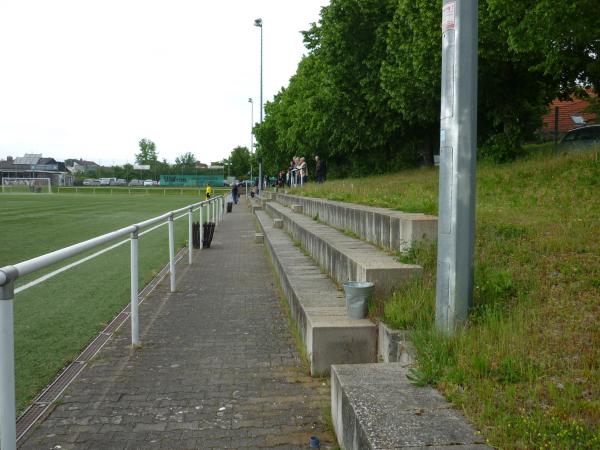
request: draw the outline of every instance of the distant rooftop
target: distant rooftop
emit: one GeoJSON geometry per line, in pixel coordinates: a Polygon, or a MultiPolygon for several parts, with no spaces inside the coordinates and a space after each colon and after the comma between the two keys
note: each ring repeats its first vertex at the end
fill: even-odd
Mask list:
{"type": "Polygon", "coordinates": [[[19,165],[33,165],[38,164],[38,160],[42,159],[42,154],[26,154],[22,157],[16,157],[14,161],[14,164],[19,165]]]}

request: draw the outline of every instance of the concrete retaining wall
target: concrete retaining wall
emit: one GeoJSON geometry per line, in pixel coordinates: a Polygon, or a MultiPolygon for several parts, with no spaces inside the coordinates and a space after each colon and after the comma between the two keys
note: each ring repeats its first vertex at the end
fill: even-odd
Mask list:
{"type": "Polygon", "coordinates": [[[366,319],[360,320],[351,320],[347,318],[343,295],[328,278],[319,269],[312,260],[296,248],[283,230],[274,228],[271,220],[264,211],[256,210],[255,212],[259,225],[263,232],[266,245],[290,308],[291,316],[296,323],[310,360],[311,372],[313,376],[328,374],[332,364],[375,362],[377,358],[377,330],[375,324],[366,319]]]}
{"type": "Polygon", "coordinates": [[[379,331],[378,336],[378,358],[385,363],[396,362],[400,362],[406,364],[410,364],[414,361],[416,353],[413,345],[410,339],[410,330],[393,330],[381,321],[378,326],[379,331]]]}
{"type": "Polygon", "coordinates": [[[437,220],[435,216],[418,213],[406,213],[394,211],[387,209],[335,201],[278,193],[272,195],[276,201],[285,206],[290,206],[294,204],[301,205],[305,214],[336,228],[349,231],[374,244],[394,252],[399,250],[404,251],[411,247],[414,242],[422,240],[435,240],[437,236],[437,220]]]}
{"type": "Polygon", "coordinates": [[[283,220],[283,227],[291,236],[293,240],[299,241],[301,245],[336,282],[340,284],[346,281],[371,281],[375,284],[374,295],[376,299],[382,299],[388,297],[397,288],[410,279],[421,275],[421,266],[400,263],[370,244],[348,236],[326,225],[321,224],[302,214],[294,213],[280,204],[271,202],[265,205],[265,211],[276,220],[283,220]]]}

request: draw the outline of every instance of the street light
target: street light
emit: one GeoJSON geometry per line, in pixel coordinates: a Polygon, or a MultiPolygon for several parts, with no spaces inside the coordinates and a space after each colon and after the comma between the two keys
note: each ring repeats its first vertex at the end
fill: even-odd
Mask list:
{"type": "MultiPolygon", "coordinates": [[[[263,119],[263,22],[261,18],[256,18],[253,25],[260,28],[260,122],[262,125],[263,119]]],[[[262,186],[262,163],[259,158],[258,162],[259,168],[259,181],[257,189],[257,193],[259,193],[262,186]]]]}
{"type": "Polygon", "coordinates": [[[250,138],[250,146],[249,150],[251,154],[253,151],[253,128],[254,124],[253,119],[253,99],[249,97],[248,102],[250,103],[251,113],[251,119],[250,138]]]}
{"type": "Polygon", "coordinates": [[[253,25],[260,28],[260,124],[263,120],[263,23],[261,18],[256,18],[253,25]]]}
{"type": "MultiPolygon", "coordinates": [[[[252,98],[248,98],[248,102],[250,103],[251,114],[251,118],[250,139],[250,146],[249,150],[250,156],[252,155],[253,151],[253,128],[254,124],[253,119],[253,100],[252,98]]],[[[252,163],[250,158],[250,164],[251,168],[250,172],[250,176],[252,179],[252,163]]]]}

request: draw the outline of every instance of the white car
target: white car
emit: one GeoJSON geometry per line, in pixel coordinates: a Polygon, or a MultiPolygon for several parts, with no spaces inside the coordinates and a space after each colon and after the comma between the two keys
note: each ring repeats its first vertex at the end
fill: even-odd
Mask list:
{"type": "Polygon", "coordinates": [[[147,180],[145,180],[143,184],[145,186],[153,186],[153,180],[149,179],[147,180]]]}

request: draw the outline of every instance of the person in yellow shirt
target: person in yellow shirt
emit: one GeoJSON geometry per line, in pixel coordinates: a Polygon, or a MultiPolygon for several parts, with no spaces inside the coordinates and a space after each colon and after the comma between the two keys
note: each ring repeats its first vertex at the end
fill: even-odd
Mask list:
{"type": "Polygon", "coordinates": [[[213,190],[210,184],[208,184],[206,188],[206,199],[210,199],[213,193],[213,190]]]}

